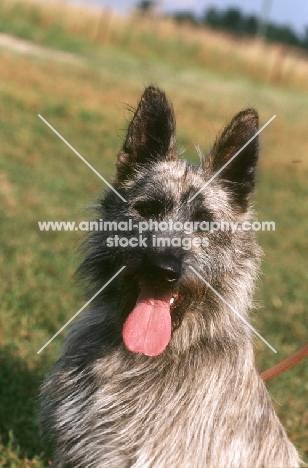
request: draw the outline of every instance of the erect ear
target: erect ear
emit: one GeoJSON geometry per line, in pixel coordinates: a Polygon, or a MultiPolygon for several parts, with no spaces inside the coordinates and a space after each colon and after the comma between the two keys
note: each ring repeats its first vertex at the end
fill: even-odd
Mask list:
{"type": "Polygon", "coordinates": [[[214,145],[209,159],[206,163],[214,173],[221,170],[218,176],[222,182],[226,185],[233,196],[234,200],[243,210],[247,210],[248,199],[254,188],[255,184],[255,180],[256,166],[258,158],[259,146],[258,137],[256,137],[246,146],[247,142],[257,133],[259,126],[258,112],[254,109],[247,109],[237,114],[225,128],[217,139],[214,145]],[[234,157],[238,151],[240,153],[234,157]]]}
{"type": "Polygon", "coordinates": [[[176,155],[174,150],[175,134],[175,121],[173,109],[171,105],[168,101],[164,92],[154,86],[150,86],[145,89],[133,118],[129,125],[126,137],[122,148],[118,156],[116,165],[117,169],[116,182],[122,182],[131,176],[135,168],[139,165],[144,165],[152,161],[156,161],[160,159],[175,159],[176,155]]]}

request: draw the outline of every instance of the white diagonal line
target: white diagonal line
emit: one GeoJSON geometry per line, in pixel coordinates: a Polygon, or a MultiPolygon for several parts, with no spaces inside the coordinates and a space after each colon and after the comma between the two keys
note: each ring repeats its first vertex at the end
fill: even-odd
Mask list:
{"type": "Polygon", "coordinates": [[[252,326],[252,325],[241,316],[233,306],[232,306],[214,289],[197,271],[191,266],[189,266],[190,269],[215,293],[222,301],[223,302],[248,326],[274,353],[278,353],[252,326]]]}
{"type": "Polygon", "coordinates": [[[115,193],[125,202],[126,202],[126,200],[112,185],[91,166],[86,159],[71,146],[59,132],[55,130],[53,126],[46,121],[40,114],[38,114],[39,118],[60,138],[83,162],[110,188],[115,193]]]}
{"type": "Polygon", "coordinates": [[[123,266],[110,280],[108,280],[100,290],[96,292],[88,302],[82,306],[82,308],[78,310],[70,320],[50,339],[36,354],[40,354],[54,339],[55,338],[66,328],[66,326],[70,324],[79,314],[81,312],[98,296],[127,266],[123,266]]]}
{"type": "Polygon", "coordinates": [[[276,117],[276,115],[275,115],[265,123],[251,139],[249,139],[241,149],[235,153],[233,157],[224,165],[205,183],[188,201],[189,204],[195,197],[221,173],[225,168],[229,164],[240,154],[243,149],[249,145],[251,141],[252,141],[270,124],[276,117]]]}

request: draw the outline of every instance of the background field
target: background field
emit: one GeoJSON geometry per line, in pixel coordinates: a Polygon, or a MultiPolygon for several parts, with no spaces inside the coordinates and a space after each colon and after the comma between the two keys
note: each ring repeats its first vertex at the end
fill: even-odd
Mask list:
{"type": "MultiPolygon", "coordinates": [[[[260,220],[275,220],[277,231],[258,235],[265,253],[259,290],[256,299],[259,306],[253,317],[253,324],[278,351],[276,356],[256,339],[256,355],[260,370],[267,369],[304,345],[307,340],[306,311],[308,299],[307,287],[308,185],[308,145],[307,132],[308,110],[308,61],[296,51],[273,45],[261,48],[252,41],[235,39],[222,34],[176,26],[170,21],[136,17],[121,19],[107,12],[4,2],[0,5],[0,30],[49,49],[34,48],[0,35],[0,204],[1,241],[0,390],[0,467],[43,467],[51,464],[48,448],[40,439],[35,420],[35,410],[39,384],[56,358],[63,335],[38,356],[36,351],[83,305],[83,290],[74,283],[73,274],[79,260],[76,250],[79,232],[38,232],[38,220],[81,220],[87,216],[86,207],[103,188],[101,181],[44,124],[36,115],[41,114],[108,180],[112,180],[114,160],[130,116],[129,107],[135,106],[145,84],[154,83],[165,89],[174,105],[177,118],[178,146],[187,148],[185,157],[196,161],[195,143],[205,151],[222,127],[234,113],[250,105],[258,108],[262,125],[275,113],[278,118],[261,134],[261,157],[257,190],[254,200],[260,220]]],[[[277,411],[291,439],[308,459],[307,361],[267,384],[277,411]]]]}

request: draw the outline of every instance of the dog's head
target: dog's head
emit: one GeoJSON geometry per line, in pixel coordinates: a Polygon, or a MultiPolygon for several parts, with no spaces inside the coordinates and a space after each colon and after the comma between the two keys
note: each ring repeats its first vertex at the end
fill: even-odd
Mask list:
{"type": "Polygon", "coordinates": [[[218,137],[209,156],[202,159],[199,166],[180,159],[175,147],[175,121],[173,109],[163,91],[150,85],[145,91],[129,126],[123,146],[118,156],[114,186],[120,197],[111,190],[106,193],[99,206],[99,218],[105,222],[114,222],[112,231],[93,233],[88,243],[90,250],[81,268],[98,288],[122,266],[126,268],[105,293],[110,300],[116,301],[119,322],[123,328],[124,343],[129,350],[150,355],[160,354],[170,342],[180,350],[201,339],[216,340],[240,339],[244,326],[226,303],[244,315],[249,307],[258,251],[252,231],[240,229],[250,216],[249,199],[254,189],[256,166],[258,155],[258,138],[253,138],[258,130],[258,115],[254,109],[247,109],[237,114],[218,137]]]}

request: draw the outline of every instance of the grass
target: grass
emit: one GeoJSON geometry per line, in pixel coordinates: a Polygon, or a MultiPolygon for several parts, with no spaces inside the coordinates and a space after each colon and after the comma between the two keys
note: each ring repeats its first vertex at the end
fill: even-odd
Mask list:
{"type": "MultiPolygon", "coordinates": [[[[305,255],[308,231],[307,204],[307,181],[308,171],[306,125],[308,117],[308,97],[299,74],[290,79],[286,76],[278,84],[261,78],[255,62],[248,66],[249,42],[241,51],[238,64],[249,71],[241,74],[228,64],[232,40],[226,37],[212,36],[212,49],[206,49],[201,31],[193,32],[190,39],[186,29],[179,31],[171,24],[160,25],[156,40],[149,32],[147,41],[139,44],[137,40],[145,34],[146,24],[141,23],[133,34],[123,27],[120,19],[111,24],[108,38],[102,38],[95,29],[87,29],[92,13],[82,19],[73,14],[59,25],[60,7],[51,11],[23,4],[24,10],[15,10],[13,2],[2,2],[0,8],[0,29],[55,48],[73,52],[80,58],[80,63],[63,63],[50,56],[20,55],[0,48],[0,202],[1,244],[0,259],[3,266],[0,276],[1,311],[0,318],[0,467],[47,467],[51,463],[48,447],[40,438],[35,421],[36,401],[39,385],[57,356],[62,337],[57,338],[39,357],[36,351],[83,305],[83,293],[72,277],[79,260],[75,252],[79,234],[74,232],[38,232],[37,220],[82,220],[86,215],[85,207],[103,188],[100,180],[36,116],[40,113],[109,181],[112,177],[115,156],[120,146],[130,114],[126,106],[135,106],[144,85],[152,81],[165,89],[173,102],[177,116],[178,145],[187,147],[186,157],[196,159],[195,142],[206,150],[224,123],[237,111],[247,106],[258,107],[262,125],[275,113],[278,118],[261,134],[261,154],[258,189],[254,200],[261,220],[275,220],[277,231],[258,235],[265,253],[260,286],[256,299],[260,307],[253,316],[253,324],[280,353],[274,355],[256,340],[256,355],[260,370],[266,369],[304,345],[307,339],[305,313],[308,296],[306,288],[308,277],[305,255]],[[205,62],[197,54],[214,54],[215,46],[221,53],[205,62]],[[124,35],[131,34],[124,47],[124,35]],[[218,49],[224,40],[228,47],[218,49]]],[[[303,363],[268,383],[279,416],[293,441],[308,459],[307,363],[303,363]]],[[[298,69],[304,66],[299,58],[298,69]]]]}
{"type": "Polygon", "coordinates": [[[150,60],[164,60],[180,69],[184,66],[188,68],[214,69],[237,78],[244,75],[255,81],[287,86],[291,88],[308,89],[307,80],[308,66],[305,51],[273,43],[266,48],[249,37],[245,39],[203,28],[194,28],[184,24],[180,26],[172,21],[164,18],[142,16],[133,14],[125,19],[108,10],[75,5],[62,5],[58,2],[47,2],[43,5],[34,0],[26,2],[19,0],[5,0],[0,5],[0,31],[11,33],[23,38],[33,40],[41,44],[76,53],[82,53],[97,59],[97,53],[102,46],[110,50],[122,50],[140,58],[146,63],[150,60]]]}

